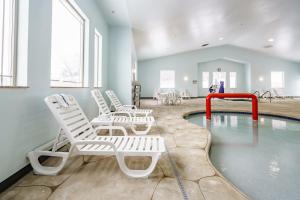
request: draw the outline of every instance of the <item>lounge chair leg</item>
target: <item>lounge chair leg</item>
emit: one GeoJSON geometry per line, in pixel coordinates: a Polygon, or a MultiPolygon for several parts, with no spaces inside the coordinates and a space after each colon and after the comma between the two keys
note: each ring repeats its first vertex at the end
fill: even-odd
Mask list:
{"type": "MultiPolygon", "coordinates": [[[[109,135],[112,136],[113,134],[113,129],[109,129],[109,135]]],[[[112,123],[108,126],[113,126],[115,124],[112,123]]]]}
{"type": "Polygon", "coordinates": [[[33,168],[35,174],[48,175],[57,175],[63,168],[64,167],[69,156],[69,152],[60,152],[42,151],[32,151],[28,153],[28,157],[33,168]],[[62,160],[60,164],[58,166],[54,167],[42,166],[38,160],[40,156],[60,157],[62,158],[62,160]]]}
{"type": "MultiPolygon", "coordinates": [[[[152,173],[155,168],[157,163],[160,156],[160,153],[156,153],[153,155],[151,155],[151,159],[152,159],[150,166],[147,169],[143,170],[133,170],[128,168],[125,162],[125,158],[126,154],[120,153],[119,152],[116,156],[121,170],[128,176],[136,178],[140,178],[147,177],[152,173]]],[[[144,155],[147,156],[149,155],[144,155]]]]}
{"type": "Polygon", "coordinates": [[[56,137],[55,141],[52,148],[52,152],[56,152],[59,147],[59,143],[64,142],[62,141],[66,140],[66,137],[64,133],[62,128],[60,128],[59,133],[56,137]]]}
{"type": "Polygon", "coordinates": [[[152,124],[147,124],[146,126],[148,127],[146,129],[142,131],[138,131],[136,130],[136,126],[132,125],[131,128],[132,131],[137,135],[146,135],[150,130],[152,126],[152,124]]]}

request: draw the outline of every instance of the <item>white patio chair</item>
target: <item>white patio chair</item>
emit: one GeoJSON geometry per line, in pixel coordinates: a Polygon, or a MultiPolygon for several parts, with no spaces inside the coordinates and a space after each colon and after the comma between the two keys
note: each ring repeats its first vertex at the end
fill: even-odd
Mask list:
{"type": "Polygon", "coordinates": [[[182,99],[191,99],[191,95],[189,91],[190,90],[185,89],[185,90],[181,92],[181,95],[182,99]]]}
{"type": "Polygon", "coordinates": [[[122,105],[122,104],[119,99],[116,95],[112,90],[108,90],[105,92],[111,102],[111,107],[112,105],[115,109],[115,111],[124,111],[128,112],[134,116],[136,115],[140,115],[147,116],[152,113],[152,110],[148,109],[136,109],[138,108],[134,105],[122,105]]]}
{"type": "Polygon", "coordinates": [[[175,90],[169,93],[169,104],[175,105],[177,104],[181,104],[182,100],[182,98],[180,94],[177,90],[175,90]]]}
{"type": "Polygon", "coordinates": [[[155,88],[153,92],[153,100],[158,100],[159,96],[159,89],[155,88]]]}
{"type": "Polygon", "coordinates": [[[29,160],[36,174],[49,175],[56,175],[62,170],[67,160],[70,156],[81,155],[93,155],[97,156],[104,155],[115,155],[121,171],[127,175],[135,178],[146,177],[151,174],[155,167],[160,156],[165,150],[164,139],[159,136],[127,136],[127,131],[122,127],[112,126],[99,127],[95,130],[90,123],[77,102],[74,97],[65,95],[64,99],[67,103],[66,107],[58,102],[60,102],[58,95],[52,95],[44,99],[46,103],[62,129],[64,134],[68,139],[71,145],[69,152],[44,151],[38,150],[32,151],[28,153],[29,160]],[[151,156],[152,161],[148,168],[144,170],[133,170],[128,168],[124,159],[127,156],[151,156]],[[59,157],[63,159],[60,164],[54,167],[44,166],[38,161],[41,156],[59,157]],[[124,136],[98,136],[95,131],[103,129],[115,129],[123,131],[124,136]]]}
{"type": "Polygon", "coordinates": [[[100,91],[96,89],[97,90],[92,90],[91,93],[93,98],[97,104],[99,109],[99,116],[95,118],[91,121],[91,124],[95,126],[112,125],[114,125],[129,126],[134,133],[138,135],[143,135],[147,134],[150,130],[155,121],[154,117],[152,116],[142,116],[144,117],[131,116],[129,112],[125,110],[118,111],[114,112],[111,112],[105,100],[100,91]],[[141,126],[141,125],[146,126],[146,129],[142,130],[138,130],[136,129],[138,125],[141,126]]]}

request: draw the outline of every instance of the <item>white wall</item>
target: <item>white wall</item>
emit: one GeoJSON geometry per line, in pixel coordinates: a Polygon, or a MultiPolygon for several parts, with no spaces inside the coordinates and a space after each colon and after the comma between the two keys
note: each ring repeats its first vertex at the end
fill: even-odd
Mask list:
{"type": "MultiPolygon", "coordinates": [[[[43,101],[45,96],[55,93],[66,93],[74,95],[78,100],[83,109],[90,118],[96,116],[97,112],[97,108],[90,96],[90,92],[91,88],[75,88],[71,89],[55,88],[50,88],[51,36],[51,0],[30,0],[29,11],[29,38],[28,61],[28,83],[29,88],[19,89],[8,89],[0,88],[0,132],[1,136],[0,145],[0,159],[2,162],[0,166],[0,183],[4,180],[27,164],[26,153],[54,138],[58,130],[57,124],[43,101]]],[[[108,74],[108,27],[101,14],[94,0],[76,0],[81,8],[90,19],[90,42],[89,68],[90,86],[93,86],[93,63],[94,58],[93,51],[94,29],[96,26],[103,36],[103,90],[108,86],[107,72],[108,74]]]]}
{"type": "Polygon", "coordinates": [[[154,88],[159,88],[159,70],[172,69],[176,71],[176,88],[179,89],[185,88],[191,91],[193,96],[197,96],[197,86],[190,81],[186,82],[182,81],[184,76],[189,76],[189,80],[197,80],[197,67],[198,63],[211,61],[222,58],[228,58],[241,61],[248,64],[250,68],[247,73],[252,75],[247,81],[248,85],[251,83],[251,87],[247,88],[252,90],[263,89],[270,89],[271,85],[270,75],[272,71],[285,71],[285,86],[284,95],[300,96],[300,64],[281,59],[265,54],[250,50],[228,45],[223,45],[225,46],[213,47],[169,56],[153,59],[138,61],[138,76],[142,86],[142,97],[152,97],[154,88]],[[264,83],[258,80],[260,76],[264,76],[264,83]]]}

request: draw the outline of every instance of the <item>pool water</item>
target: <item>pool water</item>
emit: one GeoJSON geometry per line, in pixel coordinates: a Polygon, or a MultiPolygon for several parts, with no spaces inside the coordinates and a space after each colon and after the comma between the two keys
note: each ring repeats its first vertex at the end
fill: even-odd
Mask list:
{"type": "Polygon", "coordinates": [[[263,200],[279,200],[300,199],[300,121],[292,120],[282,118],[265,116],[260,116],[257,123],[253,123],[250,115],[245,114],[223,113],[213,113],[210,123],[206,122],[205,114],[200,114],[192,115],[187,119],[191,122],[201,126],[208,127],[212,133],[212,144],[210,154],[211,161],[218,170],[229,180],[252,199],[263,200]]]}

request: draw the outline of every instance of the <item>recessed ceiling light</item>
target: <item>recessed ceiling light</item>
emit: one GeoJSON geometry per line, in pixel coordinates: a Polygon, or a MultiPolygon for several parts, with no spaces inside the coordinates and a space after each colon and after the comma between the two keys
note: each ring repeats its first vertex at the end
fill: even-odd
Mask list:
{"type": "Polygon", "coordinates": [[[225,38],[222,37],[220,37],[219,40],[221,41],[225,38]]]}
{"type": "Polygon", "coordinates": [[[270,38],[269,37],[268,42],[274,42],[275,41],[274,38],[270,38]]]}

